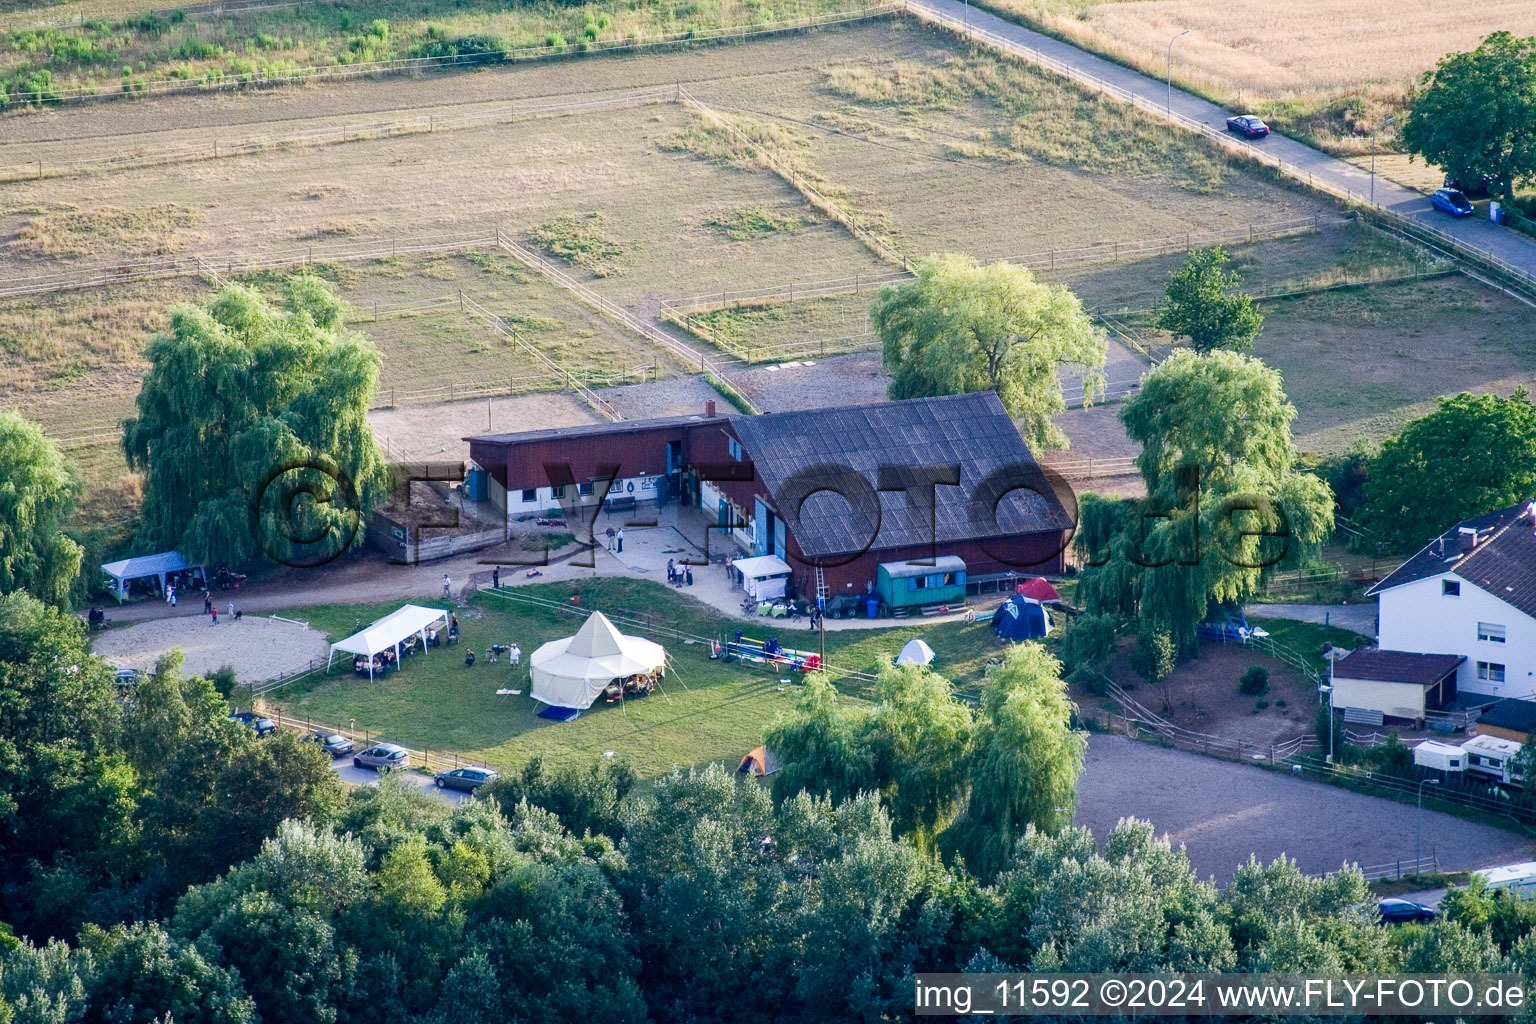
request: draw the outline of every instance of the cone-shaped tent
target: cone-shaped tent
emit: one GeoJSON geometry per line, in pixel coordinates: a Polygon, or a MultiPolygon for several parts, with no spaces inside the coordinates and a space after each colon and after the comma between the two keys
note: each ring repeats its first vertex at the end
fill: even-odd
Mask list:
{"type": "Polygon", "coordinates": [[[550,641],[537,649],[530,658],[533,698],[548,705],[577,709],[587,709],[611,681],[658,670],[665,664],[665,652],[662,646],[650,640],[621,634],[601,612],[594,612],[573,637],[550,641]]]}
{"type": "Polygon", "coordinates": [[[930,664],[934,660],[935,655],[931,647],[923,640],[919,638],[914,638],[907,643],[896,658],[896,665],[901,666],[913,665],[922,666],[930,664]]]}

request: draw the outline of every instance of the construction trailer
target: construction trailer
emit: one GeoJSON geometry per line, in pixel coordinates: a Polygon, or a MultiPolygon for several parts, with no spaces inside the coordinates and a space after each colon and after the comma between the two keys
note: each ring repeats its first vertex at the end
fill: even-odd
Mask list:
{"type": "Polygon", "coordinates": [[[878,563],[874,590],[889,614],[901,615],[932,606],[964,603],[966,587],[966,563],[962,557],[950,555],[923,560],[878,563]]]}

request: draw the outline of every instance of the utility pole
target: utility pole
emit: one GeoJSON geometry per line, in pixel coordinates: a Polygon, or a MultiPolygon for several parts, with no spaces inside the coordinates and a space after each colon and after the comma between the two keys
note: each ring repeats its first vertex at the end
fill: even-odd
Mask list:
{"type": "Polygon", "coordinates": [[[1371,159],[1370,201],[1371,205],[1375,205],[1374,194],[1374,188],[1376,172],[1375,160],[1376,156],[1376,137],[1379,130],[1394,122],[1397,118],[1393,116],[1373,128],[1371,135],[1371,159]]]}
{"type": "Polygon", "coordinates": [[[1166,113],[1171,119],[1171,55],[1174,42],[1179,38],[1191,31],[1189,28],[1173,36],[1168,45],[1167,58],[1167,84],[1166,113]]]}

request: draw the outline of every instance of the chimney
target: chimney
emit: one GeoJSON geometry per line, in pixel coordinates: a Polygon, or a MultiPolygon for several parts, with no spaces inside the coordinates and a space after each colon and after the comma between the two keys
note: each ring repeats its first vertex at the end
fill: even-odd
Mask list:
{"type": "Polygon", "coordinates": [[[705,407],[705,415],[708,417],[712,417],[716,416],[716,402],[712,399],[710,400],[706,400],[705,407]]]}
{"type": "Polygon", "coordinates": [[[1532,501],[1525,509],[1533,529],[1536,529],[1536,501],[1532,501]]]}
{"type": "Polygon", "coordinates": [[[1478,542],[1478,534],[1475,529],[1461,526],[1458,530],[1458,541],[1459,551],[1464,555],[1474,550],[1478,542]]]}

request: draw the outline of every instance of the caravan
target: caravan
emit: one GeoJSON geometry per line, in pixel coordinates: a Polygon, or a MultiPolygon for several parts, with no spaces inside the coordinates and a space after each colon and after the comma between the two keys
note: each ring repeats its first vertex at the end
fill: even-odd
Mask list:
{"type": "Polygon", "coordinates": [[[1514,741],[1486,735],[1475,735],[1460,746],[1467,756],[1466,767],[1468,772],[1483,775],[1503,784],[1515,784],[1524,782],[1524,775],[1515,769],[1514,763],[1523,745],[1514,741]]]}

